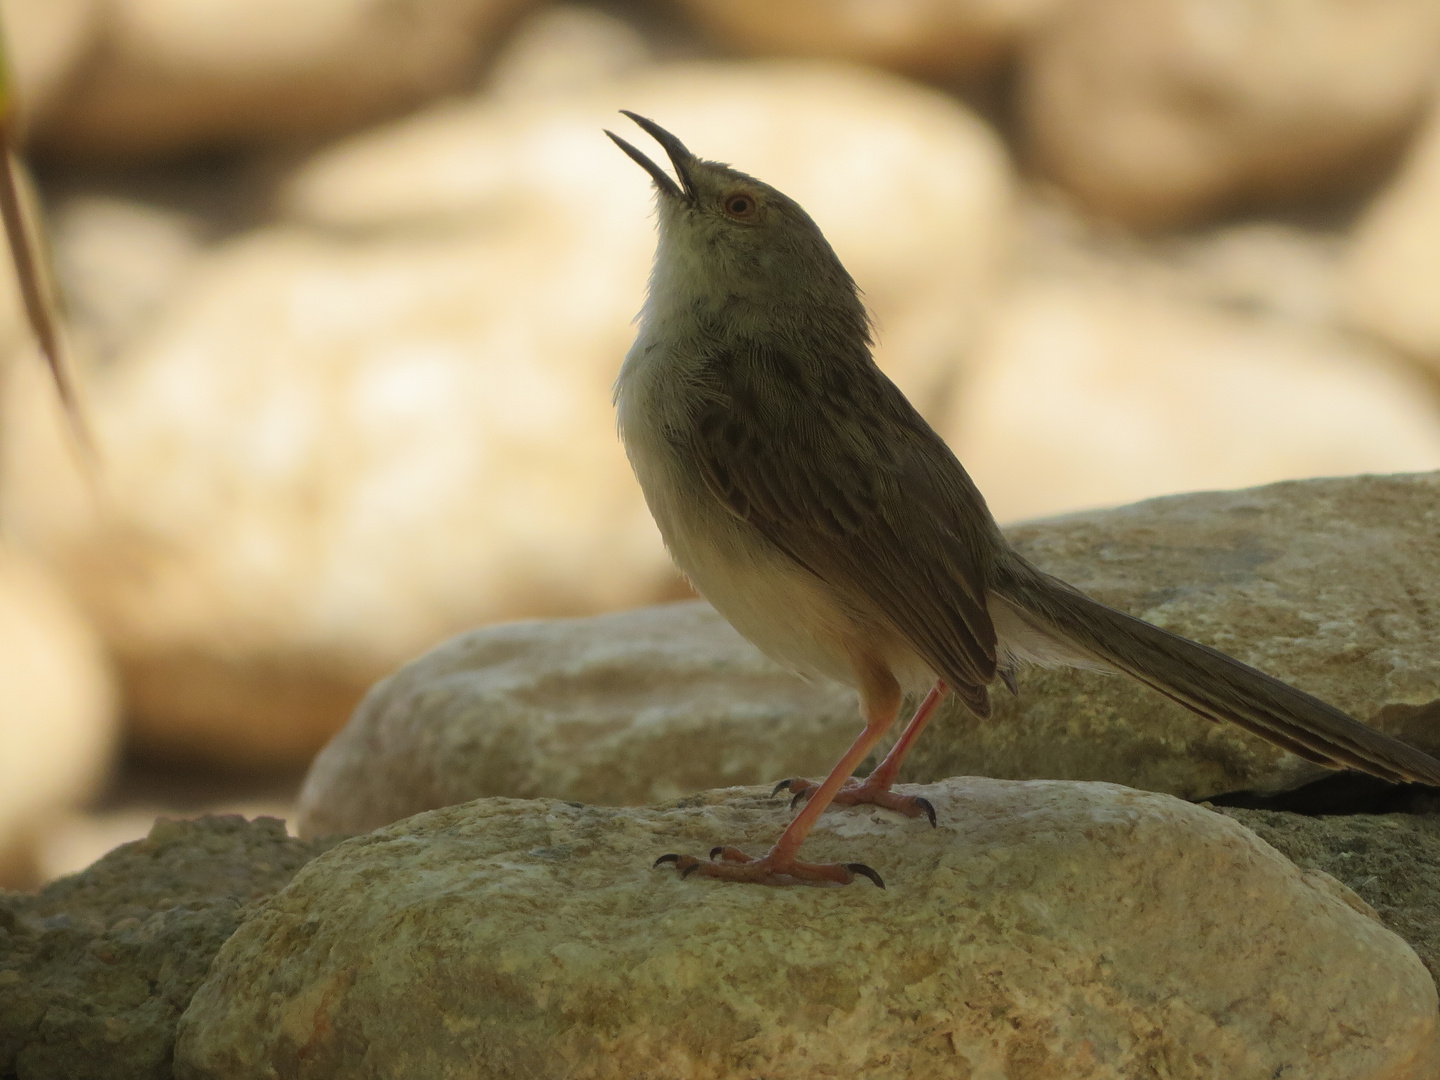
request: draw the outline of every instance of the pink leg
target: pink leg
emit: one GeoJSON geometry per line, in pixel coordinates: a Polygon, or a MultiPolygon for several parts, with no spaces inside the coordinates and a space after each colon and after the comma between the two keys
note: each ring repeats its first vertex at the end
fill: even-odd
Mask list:
{"type": "Polygon", "coordinates": [[[943,680],[939,680],[926,696],[900,737],[882,762],[867,778],[866,784],[874,783],[887,789],[893,784],[903,760],[948,693],[950,688],[943,680]]]}
{"type": "MultiPolygon", "coordinates": [[[[898,795],[890,790],[905,757],[949,691],[949,686],[940,679],[926,696],[902,734],[880,765],[862,782],[851,781],[826,802],[838,805],[874,804],[914,817],[926,815],[933,827],[936,823],[934,807],[923,797],[898,795]]],[[[793,793],[792,804],[804,798],[815,799],[814,783],[805,779],[785,780],[775,788],[775,793],[788,787],[793,793]]]]}
{"type": "Polygon", "coordinates": [[[696,871],[703,876],[768,884],[792,884],[798,882],[849,884],[857,874],[868,877],[883,889],[883,881],[873,869],[861,863],[825,864],[802,863],[796,857],[800,846],[830,802],[894,722],[901,702],[900,688],[887,668],[874,663],[861,664],[861,696],[867,725],[827,777],[811,794],[807,806],[794,818],[765,857],[753,858],[733,847],[721,846],[712,849],[709,863],[689,855],[667,854],[657,859],[655,865],[673,861],[684,877],[696,871]]]}

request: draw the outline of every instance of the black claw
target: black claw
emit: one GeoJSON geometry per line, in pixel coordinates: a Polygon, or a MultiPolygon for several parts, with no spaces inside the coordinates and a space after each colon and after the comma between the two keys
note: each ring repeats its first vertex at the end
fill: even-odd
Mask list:
{"type": "Polygon", "coordinates": [[[936,812],[932,804],[926,798],[916,796],[915,801],[925,812],[932,828],[937,827],[937,819],[936,812]]]}
{"type": "Polygon", "coordinates": [[[787,789],[794,783],[794,778],[783,780],[776,785],[772,791],[772,798],[780,793],[780,791],[787,789]]]}
{"type": "Polygon", "coordinates": [[[885,889],[885,885],[880,875],[873,869],[867,865],[860,863],[849,863],[844,864],[846,869],[853,873],[867,877],[877,886],[882,889],[885,889]]]}
{"type": "Polygon", "coordinates": [[[714,861],[717,856],[722,853],[724,849],[723,846],[714,846],[709,853],[709,860],[714,861]]]}
{"type": "Polygon", "coordinates": [[[657,868],[667,862],[673,862],[678,863],[681,858],[680,854],[672,853],[668,853],[657,858],[651,868],[657,868]]]}
{"type": "Polygon", "coordinates": [[[792,811],[801,802],[805,800],[808,794],[808,790],[803,790],[794,794],[789,803],[789,807],[792,811]]]}
{"type": "Polygon", "coordinates": [[[690,874],[700,867],[700,863],[696,862],[680,870],[680,876],[683,880],[690,874]]]}

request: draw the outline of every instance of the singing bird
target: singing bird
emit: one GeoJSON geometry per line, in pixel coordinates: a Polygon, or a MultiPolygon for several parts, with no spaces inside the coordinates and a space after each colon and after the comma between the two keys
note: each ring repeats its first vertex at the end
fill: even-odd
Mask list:
{"type": "Polygon", "coordinates": [[[771,884],[851,882],[858,873],[884,887],[879,873],[862,863],[816,864],[796,857],[805,837],[828,805],[871,803],[935,822],[929,802],[891,790],[902,761],[941,701],[951,692],[982,719],[990,713],[989,688],[998,678],[1014,692],[1019,665],[1070,666],[1127,674],[1206,718],[1232,722],[1308,760],[1399,781],[1440,784],[1440,762],[1313,697],[1217,651],[1104,605],[1031,565],[1004,538],[981,495],[956,457],[872,360],[870,323],[854,283],[807,212],[781,192],[726,165],[697,158],[659,124],[625,112],[667,152],[675,179],[623,138],[605,133],[652,177],[657,194],[659,241],[637,335],[614,387],[620,433],[638,481],[673,559],[711,604],[766,655],[801,674],[832,678],[858,689],[865,728],[823,782],[784,781],[804,806],[768,852],[758,858],[721,844],[704,860],[680,853],[660,856],[687,874],[771,884]],[[861,783],[851,775],[897,719],[904,691],[927,691],[917,712],[882,763],[861,783]]]}

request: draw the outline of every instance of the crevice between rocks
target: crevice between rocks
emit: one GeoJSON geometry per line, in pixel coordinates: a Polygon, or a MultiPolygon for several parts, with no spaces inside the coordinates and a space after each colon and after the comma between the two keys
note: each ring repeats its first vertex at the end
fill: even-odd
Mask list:
{"type": "MultiPolygon", "coordinates": [[[[1342,771],[1283,792],[1236,791],[1209,797],[1203,801],[1215,806],[1288,812],[1314,816],[1372,814],[1440,814],[1440,787],[1415,784],[1392,784],[1361,773],[1342,771]]],[[[1440,698],[1421,705],[1394,703],[1384,706],[1370,719],[1369,724],[1428,753],[1435,754],[1440,745],[1440,698]]]]}
{"type": "Polygon", "coordinates": [[[1278,792],[1236,791],[1203,799],[1212,806],[1287,812],[1311,816],[1333,816],[1399,814],[1440,814],[1440,787],[1413,784],[1397,785],[1366,775],[1347,771],[1334,774],[1290,790],[1278,792]]]}

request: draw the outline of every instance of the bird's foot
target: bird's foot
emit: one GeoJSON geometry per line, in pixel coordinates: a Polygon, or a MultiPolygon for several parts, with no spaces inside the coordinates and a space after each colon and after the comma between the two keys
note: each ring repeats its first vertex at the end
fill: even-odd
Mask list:
{"type": "MultiPolygon", "coordinates": [[[[932,804],[924,797],[900,795],[891,790],[889,785],[851,779],[834,796],[830,805],[853,805],[870,804],[896,811],[912,818],[927,817],[932,827],[937,825],[936,813],[932,804]]],[[[792,793],[791,804],[793,808],[810,797],[821,785],[808,779],[796,778],[780,782],[772,792],[772,796],[787,788],[792,793]]]]}
{"type": "Polygon", "coordinates": [[[717,846],[711,850],[709,862],[688,855],[666,854],[656,860],[654,867],[672,861],[683,879],[693,874],[725,880],[772,885],[823,885],[828,884],[845,885],[851,883],[857,875],[867,877],[883,890],[884,882],[876,871],[863,863],[829,864],[804,863],[792,858],[777,857],[773,851],[762,857],[750,857],[735,847],[717,846]]]}

